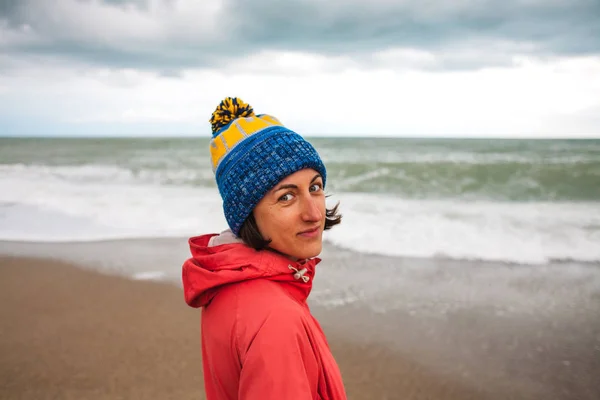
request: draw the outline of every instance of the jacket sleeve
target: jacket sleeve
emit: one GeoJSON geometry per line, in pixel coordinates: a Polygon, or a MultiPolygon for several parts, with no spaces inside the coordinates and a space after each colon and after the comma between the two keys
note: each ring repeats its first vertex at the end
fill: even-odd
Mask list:
{"type": "Polygon", "coordinates": [[[239,400],[246,400],[285,399],[296,400],[313,399],[317,398],[317,391],[319,372],[317,357],[311,343],[309,332],[305,327],[303,317],[295,311],[287,310],[276,310],[270,313],[256,334],[248,343],[242,362],[239,389],[239,400]]]}

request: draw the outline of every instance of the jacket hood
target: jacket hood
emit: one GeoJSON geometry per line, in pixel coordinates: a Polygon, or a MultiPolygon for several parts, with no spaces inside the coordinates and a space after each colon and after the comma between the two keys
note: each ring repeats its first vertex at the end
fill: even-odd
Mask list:
{"type": "Polygon", "coordinates": [[[213,298],[223,286],[244,281],[256,279],[265,279],[281,282],[285,290],[299,302],[305,302],[312,288],[312,282],[315,272],[315,267],[321,260],[317,258],[298,261],[292,261],[284,256],[269,250],[257,251],[247,246],[230,232],[226,231],[220,234],[210,234],[189,238],[191,257],[184,262],[182,269],[182,278],[185,300],[189,306],[196,308],[208,305],[213,298]]]}

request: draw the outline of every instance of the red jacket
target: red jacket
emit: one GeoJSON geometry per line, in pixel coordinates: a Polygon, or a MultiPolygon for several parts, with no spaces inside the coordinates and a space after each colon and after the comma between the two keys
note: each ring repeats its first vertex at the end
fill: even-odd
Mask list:
{"type": "Polygon", "coordinates": [[[223,244],[211,247],[208,242],[214,235],[205,235],[189,239],[192,257],[183,264],[183,283],[186,302],[192,307],[202,307],[201,324],[202,350],[205,388],[208,400],[238,399],[242,400],[289,399],[346,399],[342,378],[320,325],[311,314],[306,300],[311,290],[317,258],[299,264],[268,250],[257,251],[240,243],[223,244]]]}

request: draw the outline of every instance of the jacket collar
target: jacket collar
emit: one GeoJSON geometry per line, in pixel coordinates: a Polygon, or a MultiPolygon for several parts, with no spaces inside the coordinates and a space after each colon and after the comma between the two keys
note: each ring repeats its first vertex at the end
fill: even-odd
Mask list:
{"type": "Polygon", "coordinates": [[[220,235],[212,234],[193,237],[188,240],[192,257],[185,261],[182,271],[182,278],[186,303],[193,307],[201,307],[207,305],[221,288],[225,285],[255,279],[267,279],[281,283],[284,290],[298,302],[305,303],[312,288],[312,284],[315,274],[315,267],[321,260],[317,257],[308,260],[292,261],[285,256],[269,250],[257,251],[247,246],[237,238],[226,231],[220,235]]]}

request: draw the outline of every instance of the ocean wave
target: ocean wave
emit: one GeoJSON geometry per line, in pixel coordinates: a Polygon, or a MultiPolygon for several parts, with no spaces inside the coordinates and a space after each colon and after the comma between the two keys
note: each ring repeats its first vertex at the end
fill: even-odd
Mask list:
{"type": "Polygon", "coordinates": [[[600,229],[595,228],[600,222],[600,205],[593,203],[514,203],[398,200],[393,197],[369,194],[347,194],[340,197],[344,221],[339,229],[334,229],[326,235],[328,241],[340,247],[360,252],[396,256],[426,258],[448,258],[460,260],[480,260],[527,264],[543,264],[553,260],[573,260],[585,262],[600,262],[600,229]]]}
{"type": "MultiPolygon", "coordinates": [[[[340,201],[344,222],[325,235],[326,239],[337,246],[362,252],[407,257],[467,259],[536,264],[557,260],[600,262],[600,141],[432,141],[349,139],[316,139],[316,143],[328,167],[327,192],[333,196],[328,201],[340,201]]],[[[41,143],[37,140],[4,141],[0,149],[0,239],[44,241],[76,241],[144,237],[182,237],[223,230],[226,226],[207,151],[208,140],[48,140],[41,143]]]]}
{"type": "Polygon", "coordinates": [[[465,164],[443,163],[432,164],[412,163],[338,164],[328,163],[328,188],[334,191],[392,194],[405,199],[449,199],[507,201],[600,201],[600,159],[596,162],[587,164],[560,165],[508,164],[465,164]]]}
{"type": "MultiPolygon", "coordinates": [[[[406,257],[469,259],[510,262],[526,264],[540,264],[559,258],[588,262],[600,262],[600,203],[564,202],[509,203],[482,201],[424,200],[403,200],[391,195],[354,193],[341,193],[328,198],[328,202],[340,202],[344,222],[325,234],[326,240],[340,247],[361,252],[406,257]]],[[[203,233],[218,232],[226,228],[221,202],[217,190],[207,188],[137,184],[78,182],[49,177],[42,179],[11,179],[3,174],[0,178],[0,187],[12,189],[0,191],[0,239],[36,241],[85,241],[107,239],[151,237],[188,237],[203,233]]]]}
{"type": "MultiPolygon", "coordinates": [[[[593,164],[577,164],[569,167],[559,166],[539,166],[515,164],[491,165],[451,164],[344,164],[328,163],[328,173],[327,190],[336,193],[374,193],[389,194],[405,199],[437,199],[511,201],[600,201],[600,161],[593,164]]],[[[190,167],[147,167],[115,165],[29,165],[20,163],[0,166],[0,174],[15,181],[24,180],[59,180],[72,183],[141,184],[168,186],[216,188],[214,174],[210,168],[190,167]]]]}
{"type": "MultiPolygon", "coordinates": [[[[372,193],[389,194],[404,199],[436,200],[535,201],[600,201],[600,141],[432,140],[384,139],[320,139],[311,139],[321,153],[328,170],[327,190],[337,193],[372,193]]],[[[64,139],[58,140],[19,139],[5,140],[0,148],[0,174],[27,179],[60,179],[78,183],[90,182],[215,188],[214,175],[210,167],[207,139],[109,139],[87,140],[64,139]]]]}

